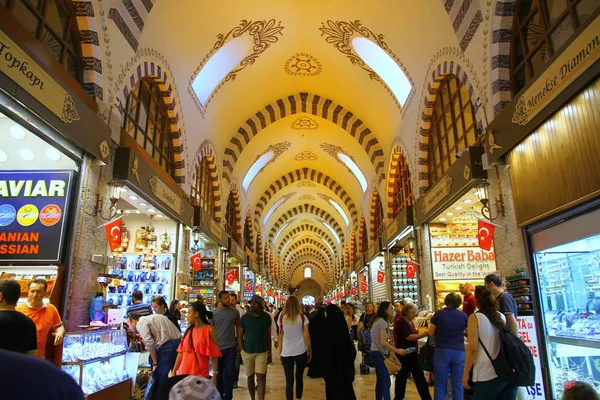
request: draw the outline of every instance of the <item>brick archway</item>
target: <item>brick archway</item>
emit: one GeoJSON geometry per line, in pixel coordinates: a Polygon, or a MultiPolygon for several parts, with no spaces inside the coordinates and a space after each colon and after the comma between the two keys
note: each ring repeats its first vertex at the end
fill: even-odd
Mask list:
{"type": "Polygon", "coordinates": [[[195,156],[194,161],[191,178],[191,185],[195,184],[196,177],[200,164],[206,156],[210,173],[211,183],[213,194],[215,213],[215,220],[220,223],[222,218],[222,204],[221,189],[218,168],[218,162],[214,148],[214,147],[206,141],[201,144],[199,149],[195,156]]]}

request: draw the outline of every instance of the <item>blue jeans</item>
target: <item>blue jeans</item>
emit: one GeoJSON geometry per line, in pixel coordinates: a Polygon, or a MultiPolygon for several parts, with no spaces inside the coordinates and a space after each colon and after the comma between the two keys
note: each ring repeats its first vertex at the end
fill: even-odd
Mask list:
{"type": "Polygon", "coordinates": [[[375,400],[391,400],[390,390],[391,388],[391,379],[387,369],[384,363],[384,356],[378,351],[371,351],[370,355],[375,365],[376,375],[375,400]]]}
{"type": "Polygon", "coordinates": [[[233,397],[233,387],[235,378],[234,375],[237,352],[237,345],[221,350],[222,355],[219,359],[218,364],[217,388],[223,400],[231,400],[233,397]]]}
{"type": "MultiPolygon", "coordinates": [[[[146,391],[144,399],[158,399],[158,395],[160,392],[161,385],[167,381],[169,373],[174,367],[177,356],[177,349],[180,343],[180,339],[174,339],[167,342],[160,347],[156,349],[157,357],[157,364],[152,375],[154,382],[151,389],[146,391]]],[[[150,389],[149,385],[148,389],[150,389]]]]}
{"type": "Polygon", "coordinates": [[[480,382],[475,382],[473,388],[473,400],[515,400],[517,397],[517,393],[518,387],[509,384],[497,378],[488,381],[480,382]]]}
{"type": "Polygon", "coordinates": [[[234,370],[233,374],[234,380],[234,387],[236,387],[238,386],[240,370],[241,362],[241,355],[236,355],[234,370]]]}
{"type": "Polygon", "coordinates": [[[452,400],[463,400],[464,396],[463,391],[462,380],[465,358],[465,351],[439,348],[436,348],[434,355],[434,374],[435,378],[434,387],[434,400],[445,400],[446,388],[448,381],[448,376],[450,373],[452,386],[452,400]]]}
{"type": "Polygon", "coordinates": [[[303,394],[303,377],[307,362],[307,352],[296,356],[282,357],[282,362],[286,380],[286,400],[294,400],[293,394],[294,376],[296,381],[296,398],[301,399],[303,394]],[[294,375],[294,363],[296,366],[296,370],[294,375]]]}

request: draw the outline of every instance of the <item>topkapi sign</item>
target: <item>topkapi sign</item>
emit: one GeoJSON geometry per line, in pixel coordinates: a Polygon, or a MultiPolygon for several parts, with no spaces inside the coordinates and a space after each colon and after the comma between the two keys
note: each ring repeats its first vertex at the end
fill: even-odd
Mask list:
{"type": "Polygon", "coordinates": [[[434,280],[449,279],[472,279],[483,278],[490,273],[496,270],[495,255],[494,251],[488,251],[475,247],[453,248],[431,248],[433,276],[434,280]]]}

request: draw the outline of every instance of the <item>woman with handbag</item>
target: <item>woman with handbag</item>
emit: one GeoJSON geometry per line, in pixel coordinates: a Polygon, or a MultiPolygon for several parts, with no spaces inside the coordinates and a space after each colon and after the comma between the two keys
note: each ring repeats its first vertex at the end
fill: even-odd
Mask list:
{"type": "Polygon", "coordinates": [[[376,315],[371,321],[371,349],[371,357],[374,362],[376,371],[376,375],[375,400],[391,400],[390,392],[391,384],[390,373],[397,372],[398,364],[395,371],[388,371],[388,367],[386,364],[397,362],[396,355],[405,356],[407,352],[403,349],[397,349],[389,343],[390,338],[389,325],[394,309],[390,301],[382,301],[379,306],[376,315]]]}
{"type": "Polygon", "coordinates": [[[431,319],[429,329],[429,336],[435,336],[435,350],[433,359],[434,363],[434,400],[444,400],[448,381],[448,375],[451,375],[452,400],[463,400],[464,396],[462,382],[461,383],[465,359],[465,354],[464,333],[467,326],[467,314],[457,309],[462,303],[460,295],[453,293],[449,293],[445,298],[444,302],[446,307],[442,310],[438,310],[431,319]]]}
{"type": "Polygon", "coordinates": [[[189,305],[187,316],[189,325],[177,350],[178,354],[173,371],[175,375],[194,375],[206,378],[211,378],[209,368],[209,359],[212,358],[212,381],[215,386],[217,381],[218,361],[222,355],[217,343],[217,334],[215,328],[210,325],[207,318],[208,313],[204,304],[199,301],[195,301],[189,305]]]}
{"type": "Polygon", "coordinates": [[[413,322],[416,317],[418,310],[416,305],[412,303],[407,303],[402,310],[402,317],[396,323],[394,328],[395,340],[396,346],[400,349],[410,349],[409,354],[399,357],[403,368],[396,374],[395,389],[395,400],[403,400],[405,395],[407,379],[409,374],[412,374],[418,392],[420,396],[421,400],[432,400],[431,395],[423,372],[418,366],[418,358],[417,354],[418,340],[428,335],[428,332],[419,333],[413,322]]]}

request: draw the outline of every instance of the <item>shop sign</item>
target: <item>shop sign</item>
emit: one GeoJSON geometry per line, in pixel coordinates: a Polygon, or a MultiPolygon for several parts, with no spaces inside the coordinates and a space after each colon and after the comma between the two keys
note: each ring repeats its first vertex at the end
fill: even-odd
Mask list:
{"type": "Polygon", "coordinates": [[[544,388],[538,343],[536,329],[535,318],[532,316],[517,317],[518,333],[520,337],[530,350],[533,356],[536,373],[534,385],[525,388],[527,395],[527,399],[546,399],[544,388]]]}
{"type": "Polygon", "coordinates": [[[246,301],[250,300],[254,294],[254,273],[250,270],[246,268],[244,268],[245,274],[244,272],[245,278],[244,292],[243,294],[246,301]]]}
{"type": "Polygon", "coordinates": [[[229,243],[229,250],[232,256],[242,263],[246,263],[247,261],[245,252],[243,248],[232,238],[230,238],[229,243]]]}
{"type": "Polygon", "coordinates": [[[208,220],[208,227],[210,232],[218,238],[221,243],[223,242],[223,231],[219,225],[214,219],[209,217],[208,220]]]}
{"type": "Polygon", "coordinates": [[[48,74],[31,58],[12,41],[4,32],[0,31],[0,71],[11,79],[65,123],[71,123],[80,119],[80,117],[72,97],[48,74]]]}
{"type": "Polygon", "coordinates": [[[600,41],[599,37],[600,27],[600,19],[598,16],[560,55],[528,89],[517,100],[516,108],[512,118],[513,123],[524,126],[553,100],[589,67],[600,58],[600,41]]]}
{"type": "Polygon", "coordinates": [[[149,181],[150,188],[155,196],[181,216],[184,212],[184,208],[182,199],[174,192],[161,180],[157,176],[153,176],[149,181]]]}
{"type": "Polygon", "coordinates": [[[444,198],[450,194],[453,180],[450,176],[446,175],[427,193],[422,204],[422,210],[424,214],[428,214],[435,206],[441,202],[444,198]]]}
{"type": "Polygon", "coordinates": [[[56,262],[60,260],[61,249],[63,244],[64,230],[69,202],[73,171],[45,171],[30,170],[26,171],[0,171],[0,261],[33,261],[56,262]]]}
{"type": "Polygon", "coordinates": [[[455,279],[482,279],[490,273],[496,270],[495,255],[494,251],[488,251],[475,247],[453,248],[431,248],[433,277],[434,280],[455,279]]]}

